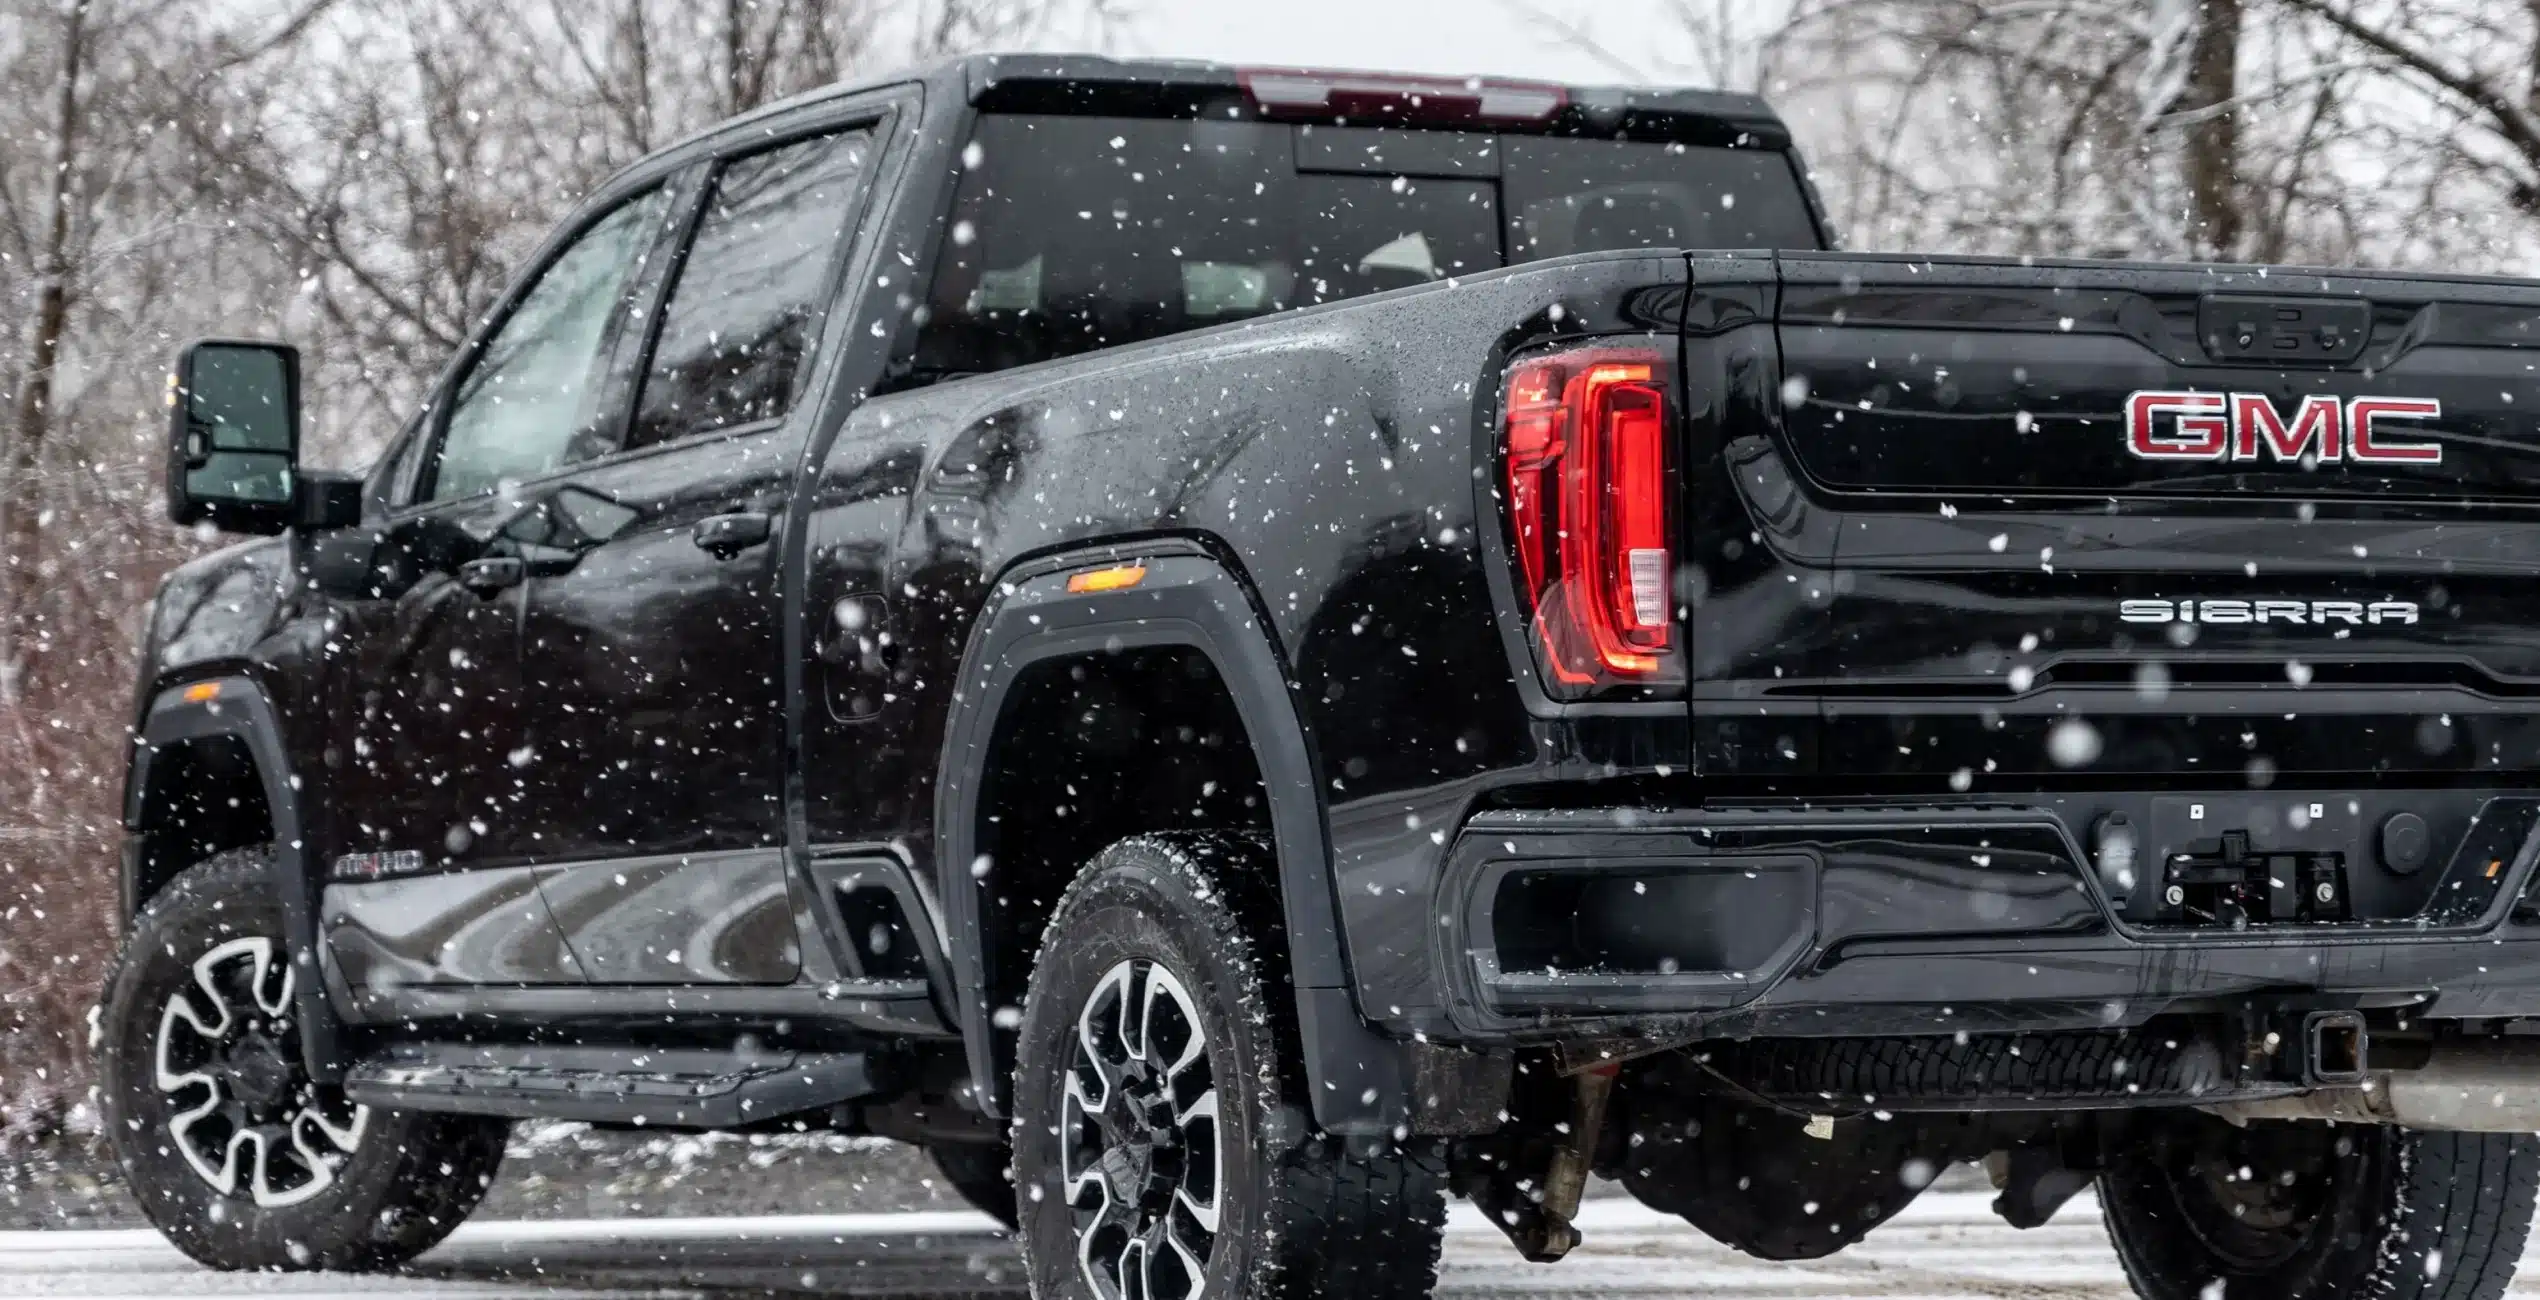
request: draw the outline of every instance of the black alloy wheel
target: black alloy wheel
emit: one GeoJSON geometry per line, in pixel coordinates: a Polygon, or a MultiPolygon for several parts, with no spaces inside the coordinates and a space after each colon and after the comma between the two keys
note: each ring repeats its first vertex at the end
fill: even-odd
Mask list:
{"type": "Polygon", "coordinates": [[[384,1268],[402,1263],[446,1237],[481,1200],[502,1157],[508,1125],[496,1119],[365,1108],[312,1077],[302,1049],[299,993],[314,964],[294,959],[287,946],[272,852],[262,845],[216,855],[177,875],[134,917],[107,981],[98,1015],[100,1105],[127,1184],[143,1212],[182,1252],[213,1268],[272,1270],[384,1268]]]}
{"type": "Polygon", "coordinates": [[[1060,1172],[1075,1225],[1078,1265],[1089,1286],[1101,1297],[1134,1296],[1148,1300],[1192,1300],[1199,1292],[1221,1228],[1222,1136],[1219,1101],[1198,1011],[1187,989],[1169,969],[1152,961],[1126,959],[1104,974],[1078,1013],[1059,1125],[1060,1172]]]}
{"type": "Polygon", "coordinates": [[[1336,1137],[1315,1131],[1287,975],[1275,856],[1258,837],[1230,832],[1146,835],[1111,845],[1084,868],[1055,905],[1034,963],[1016,1050],[1014,1161],[1021,1247],[1034,1296],[1075,1300],[1414,1300],[1430,1293],[1442,1239],[1447,1161],[1434,1140],[1336,1137]]]}
{"type": "Polygon", "coordinates": [[[326,1192],[370,1128],[371,1110],[345,1100],[340,1089],[314,1084],[304,1066],[294,1014],[295,974],[270,935],[247,935],[216,945],[191,962],[191,979],[170,989],[157,1021],[152,1080],[166,1101],[165,1139],[215,1194],[242,1197],[265,1210],[297,1206],[326,1192]]]}

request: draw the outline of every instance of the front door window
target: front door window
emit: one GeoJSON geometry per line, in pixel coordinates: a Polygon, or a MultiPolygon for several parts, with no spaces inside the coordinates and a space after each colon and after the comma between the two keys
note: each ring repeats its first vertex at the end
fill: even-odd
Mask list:
{"type": "Polygon", "coordinates": [[[491,338],[454,394],[439,457],[423,499],[446,500],[481,494],[613,451],[620,433],[605,394],[609,356],[640,310],[641,272],[669,210],[668,195],[657,189],[623,204],[602,217],[552,262],[491,338]]]}

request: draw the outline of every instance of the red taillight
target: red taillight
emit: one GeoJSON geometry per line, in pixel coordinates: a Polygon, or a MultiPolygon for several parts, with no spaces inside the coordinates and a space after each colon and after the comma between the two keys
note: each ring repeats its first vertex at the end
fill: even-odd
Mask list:
{"type": "Polygon", "coordinates": [[[1396,74],[1258,68],[1238,70],[1238,81],[1261,115],[1274,118],[1339,117],[1368,121],[1527,125],[1548,122],[1568,103],[1568,89],[1556,84],[1485,78],[1453,78],[1396,74]]]}
{"type": "Polygon", "coordinates": [[[1665,360],[1655,350],[1589,346],[1514,362],[1506,376],[1503,411],[1508,500],[1518,581],[1529,604],[1535,642],[1556,693],[1576,697],[1600,687],[1669,685],[1683,680],[1673,601],[1665,360]]]}

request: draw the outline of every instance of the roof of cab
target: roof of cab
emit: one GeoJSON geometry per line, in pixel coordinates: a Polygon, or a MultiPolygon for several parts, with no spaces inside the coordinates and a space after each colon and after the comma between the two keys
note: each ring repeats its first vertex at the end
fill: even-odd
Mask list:
{"type": "MultiPolygon", "coordinates": [[[[1212,93],[1241,93],[1247,67],[1195,60],[1125,59],[1083,54],[992,54],[963,57],[931,69],[929,75],[958,69],[968,100],[976,105],[1021,85],[1137,88],[1150,92],[1196,91],[1212,93]]],[[[1747,137],[1739,143],[1763,147],[1788,147],[1789,130],[1769,104],[1759,96],[1693,88],[1567,84],[1566,129],[1608,134],[1630,119],[1681,118],[1710,125],[1712,135],[1747,137]]],[[[1374,81],[1437,82],[1432,75],[1348,69],[1279,69],[1280,73],[1374,81]]],[[[1502,82],[1514,79],[1480,77],[1476,83],[1502,82]]]]}
{"type": "MultiPolygon", "coordinates": [[[[1246,67],[1212,62],[1153,58],[1125,59],[1099,55],[1022,53],[956,56],[880,75],[821,86],[707,126],[629,166],[602,189],[666,159],[808,105],[887,87],[922,83],[952,92],[971,104],[995,102],[1021,90],[1037,101],[1065,103],[1067,89],[1124,91],[1151,99],[1181,93],[1240,94],[1246,67]]],[[[1758,96],[1692,88],[1570,85],[1559,131],[1611,135],[1636,123],[1669,118],[1699,128],[1697,134],[1751,147],[1786,148],[1792,143],[1788,129],[1768,103],[1758,96]]],[[[1339,69],[1281,69],[1281,73],[1374,80],[1398,78],[1435,82],[1435,76],[1339,69]]],[[[1117,103],[1119,97],[1096,95],[1092,98],[1117,103]]]]}

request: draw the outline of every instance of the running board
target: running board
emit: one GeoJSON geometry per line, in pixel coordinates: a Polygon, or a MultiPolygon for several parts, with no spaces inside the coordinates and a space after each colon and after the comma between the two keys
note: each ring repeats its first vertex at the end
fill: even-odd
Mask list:
{"type": "Polygon", "coordinates": [[[728,1128],[866,1097],[880,1091],[864,1054],[439,1043],[400,1046],[355,1064],[345,1076],[345,1093],[354,1102],[391,1109],[709,1129],[728,1128]]]}

